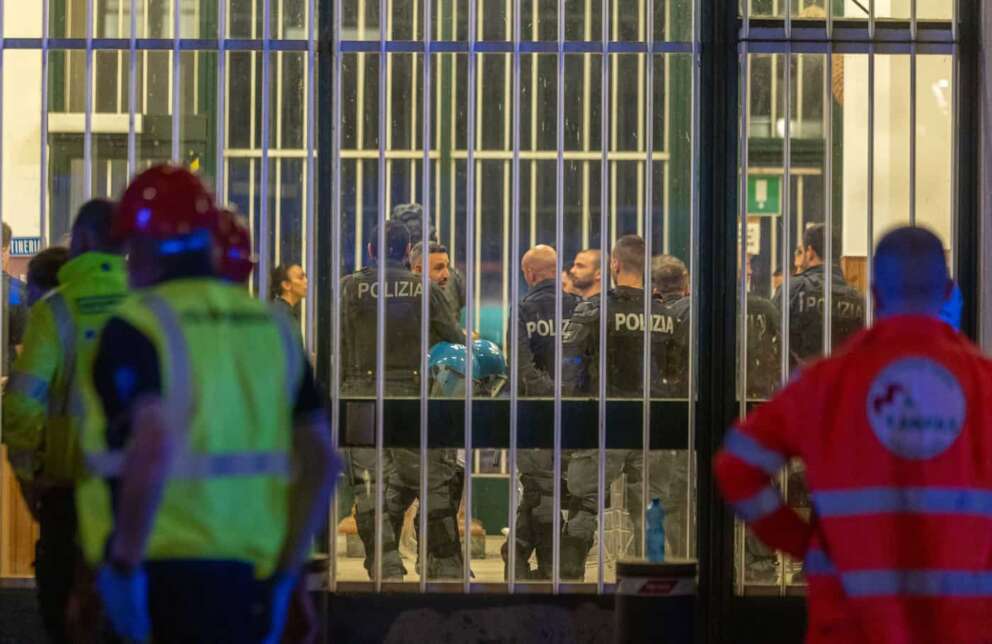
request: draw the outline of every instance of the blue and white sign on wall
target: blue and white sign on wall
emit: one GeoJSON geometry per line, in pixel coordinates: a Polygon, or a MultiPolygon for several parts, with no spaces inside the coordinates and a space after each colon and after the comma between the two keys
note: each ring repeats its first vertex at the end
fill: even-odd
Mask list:
{"type": "Polygon", "coordinates": [[[13,237],[11,244],[11,255],[17,257],[33,256],[41,250],[41,237],[13,237]]]}

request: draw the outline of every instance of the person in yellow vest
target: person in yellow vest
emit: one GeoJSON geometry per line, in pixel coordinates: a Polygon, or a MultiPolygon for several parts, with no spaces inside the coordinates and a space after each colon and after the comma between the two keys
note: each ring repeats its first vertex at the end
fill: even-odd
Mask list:
{"type": "Polygon", "coordinates": [[[215,237],[219,214],[212,198],[196,176],[184,169],[166,165],[152,167],[133,180],[122,197],[113,229],[127,251],[130,284],[135,290],[103,328],[89,383],[82,394],[88,414],[81,441],[89,477],[79,486],[80,534],[85,557],[97,570],[97,587],[114,630],[125,639],[161,642],[276,642],[311,539],[326,514],[339,463],[331,444],[325,401],[317,389],[292,330],[242,287],[219,276],[215,237]]]}
{"type": "Polygon", "coordinates": [[[3,438],[8,447],[10,460],[29,504],[39,521],[40,537],[36,546],[36,577],[38,598],[45,627],[52,642],[67,641],[66,611],[75,576],[78,554],[74,487],[82,469],[77,435],[80,413],[73,393],[78,365],[92,364],[98,330],[126,294],[126,277],[121,256],[110,235],[114,203],[97,199],[82,206],[73,225],[69,254],[71,259],[58,271],[59,287],[31,306],[22,351],[14,363],[3,401],[3,438]]]}

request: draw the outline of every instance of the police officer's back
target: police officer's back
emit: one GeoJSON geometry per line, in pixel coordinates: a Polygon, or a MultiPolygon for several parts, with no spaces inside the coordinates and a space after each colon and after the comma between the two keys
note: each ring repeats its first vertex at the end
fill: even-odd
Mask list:
{"type": "MultiPolygon", "coordinates": [[[[790,352],[794,360],[803,361],[823,354],[824,311],[826,304],[826,268],[824,264],[826,227],[822,224],[811,224],[804,232],[801,250],[803,270],[791,279],[789,291],[790,339],[790,352]]],[[[831,272],[831,335],[833,347],[839,347],[845,340],[865,326],[864,299],[860,293],[846,282],[839,266],[835,263],[831,272]]],[[[775,302],[781,311],[782,303],[782,289],[775,296],[775,302]]]]}
{"type": "Polygon", "coordinates": [[[688,393],[688,372],[690,348],[691,302],[689,294],[689,275],[686,265],[678,258],[672,255],[661,255],[652,259],[652,283],[653,297],[660,304],[665,315],[674,319],[675,331],[667,341],[666,358],[662,371],[664,395],[672,397],[686,397],[688,393]]]}
{"type": "Polygon", "coordinates": [[[445,307],[442,293],[436,285],[429,285],[430,309],[430,334],[428,347],[421,347],[421,304],[423,285],[421,276],[410,271],[404,264],[410,245],[410,234],[404,224],[389,220],[385,225],[385,275],[381,291],[375,264],[378,258],[378,230],[374,231],[368,251],[373,264],[343,278],[341,287],[342,307],[342,377],[345,387],[352,393],[368,395],[374,392],[377,338],[377,304],[380,296],[386,299],[385,377],[392,393],[416,393],[419,389],[421,353],[440,341],[464,343],[464,335],[445,307]]]}
{"type": "MultiPolygon", "coordinates": [[[[610,265],[615,287],[606,294],[606,322],[607,342],[606,353],[607,395],[613,397],[641,397],[643,393],[643,371],[645,323],[644,314],[644,241],[635,235],[626,235],[618,240],[613,250],[610,265]]],[[[603,352],[599,344],[599,322],[602,311],[601,300],[595,299],[577,304],[567,331],[563,336],[565,385],[569,393],[588,395],[598,391],[599,362],[603,352]]],[[[651,318],[647,320],[651,341],[651,397],[665,396],[663,374],[668,346],[676,331],[675,319],[659,302],[651,301],[651,318]]]]}
{"type": "MultiPolygon", "coordinates": [[[[557,261],[556,251],[548,246],[540,245],[527,252],[522,259],[521,268],[530,291],[520,301],[517,324],[518,360],[518,372],[522,389],[521,394],[527,396],[546,396],[554,393],[554,376],[555,344],[559,331],[556,327],[556,301],[559,293],[556,287],[557,261]]],[[[561,327],[566,329],[579,298],[567,293],[561,293],[561,327]]],[[[511,313],[510,324],[514,320],[511,313]]]]}

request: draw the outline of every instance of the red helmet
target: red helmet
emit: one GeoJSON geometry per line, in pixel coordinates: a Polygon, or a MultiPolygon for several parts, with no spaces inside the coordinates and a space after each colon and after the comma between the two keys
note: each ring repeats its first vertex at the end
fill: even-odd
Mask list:
{"type": "Polygon", "coordinates": [[[231,210],[222,209],[219,214],[219,221],[215,235],[220,252],[219,273],[225,279],[234,283],[247,283],[255,264],[252,254],[250,231],[244,219],[231,210]]]}
{"type": "Polygon", "coordinates": [[[151,167],[134,178],[122,196],[112,230],[114,237],[120,241],[139,236],[163,240],[186,235],[198,230],[212,231],[217,227],[218,213],[212,196],[197,176],[185,168],[168,164],[151,167]]]}

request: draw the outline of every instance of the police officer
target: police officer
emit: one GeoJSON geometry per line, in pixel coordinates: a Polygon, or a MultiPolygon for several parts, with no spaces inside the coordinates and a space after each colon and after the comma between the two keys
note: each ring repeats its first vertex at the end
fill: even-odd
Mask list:
{"type": "MultiPolygon", "coordinates": [[[[793,363],[801,363],[822,354],[825,298],[825,269],[824,265],[826,226],[820,223],[808,225],[803,234],[802,245],[797,253],[801,271],[792,278],[789,294],[790,336],[790,350],[793,363]]],[[[839,347],[845,340],[863,327],[865,323],[864,299],[859,292],[846,282],[839,267],[835,262],[832,273],[831,303],[832,347],[839,347]]],[[[773,297],[778,310],[782,311],[782,288],[773,297]]]]}
{"type": "MultiPolygon", "coordinates": [[[[419,396],[421,353],[429,348],[421,346],[421,300],[423,293],[421,277],[408,270],[404,264],[410,249],[410,236],[405,224],[390,220],[385,223],[385,276],[381,294],[376,265],[378,258],[378,229],[374,231],[368,249],[370,265],[343,279],[341,284],[342,310],[341,352],[342,356],[342,397],[369,397],[375,395],[377,304],[380,295],[385,296],[387,341],[384,352],[386,396],[419,396]]],[[[373,447],[349,448],[347,459],[349,481],[355,497],[357,529],[365,550],[365,567],[371,579],[375,573],[375,487],[376,453],[373,447]]],[[[442,341],[464,343],[464,333],[449,314],[439,287],[431,283],[429,288],[430,308],[430,346],[442,341]]],[[[388,521],[383,521],[383,578],[400,580],[406,573],[398,549],[398,538],[388,521]]],[[[387,450],[384,466],[387,482],[398,467],[399,475],[419,481],[419,456],[402,453],[402,465],[392,462],[397,450],[387,450]]],[[[355,440],[372,444],[370,435],[355,440]]]]}
{"type": "MultiPolygon", "coordinates": [[[[545,397],[554,395],[555,338],[558,334],[556,324],[556,301],[559,294],[556,288],[557,254],[554,248],[546,245],[538,245],[526,252],[521,260],[521,269],[529,291],[520,303],[517,323],[518,369],[521,396],[545,397]]],[[[519,579],[550,579],[552,574],[552,538],[554,503],[553,454],[547,449],[526,449],[518,451],[518,466],[523,496],[517,508],[516,549],[516,570],[519,579]],[[536,551],[537,569],[532,571],[529,566],[530,554],[536,551]]],[[[578,297],[561,292],[561,325],[565,329],[578,301],[578,297]]],[[[502,553],[505,562],[507,558],[507,544],[503,545],[502,553]]],[[[514,323],[512,311],[507,325],[514,323]]]]}
{"type": "MultiPolygon", "coordinates": [[[[427,555],[427,576],[431,579],[452,579],[462,577],[463,560],[458,529],[457,515],[464,483],[464,464],[458,464],[457,450],[448,448],[430,448],[427,455],[428,487],[426,505],[428,514],[427,555]]],[[[420,451],[413,449],[397,448],[389,450],[393,466],[387,476],[385,494],[385,509],[395,536],[400,534],[406,512],[414,500],[420,497],[420,451]]],[[[456,301],[444,294],[451,274],[447,247],[431,241],[425,254],[423,243],[411,237],[412,245],[408,254],[411,271],[419,277],[427,270],[432,289],[437,289],[442,297],[438,298],[445,310],[441,314],[455,320],[459,314],[456,301]]],[[[445,344],[432,344],[432,349],[445,344]]],[[[419,520],[414,525],[419,528],[419,520]]]]}
{"type": "Polygon", "coordinates": [[[238,642],[277,642],[289,601],[313,535],[325,516],[338,467],[331,444],[326,408],[290,328],[243,288],[218,277],[213,245],[219,217],[211,196],[192,172],[173,166],[154,166],[134,179],[124,194],[112,228],[128,254],[130,284],[140,290],[119,305],[101,333],[90,382],[83,385],[82,402],[87,412],[80,441],[91,476],[79,486],[81,540],[89,562],[99,566],[97,586],[109,619],[120,637],[131,640],[238,642]]]}
{"type": "Polygon", "coordinates": [[[586,300],[594,298],[600,294],[601,284],[601,251],[597,249],[585,249],[578,252],[574,258],[572,266],[568,269],[571,292],[581,299],[586,300]]]}
{"type": "MultiPolygon", "coordinates": [[[[449,262],[448,270],[449,276],[441,286],[441,291],[446,299],[446,304],[456,320],[460,319],[461,312],[466,304],[466,291],[464,274],[449,262]]],[[[423,210],[421,205],[416,203],[396,205],[392,212],[392,220],[398,221],[406,226],[410,234],[411,245],[422,243],[423,210]]],[[[437,243],[439,241],[433,223],[429,222],[428,237],[429,242],[437,243]]],[[[412,269],[413,262],[411,257],[407,264],[412,269]]]]}
{"type": "MultiPolygon", "coordinates": [[[[668,359],[666,352],[676,330],[676,320],[657,300],[651,303],[651,319],[644,320],[644,279],[645,245],[643,239],[635,235],[626,235],[617,240],[610,257],[610,269],[615,288],[606,293],[606,311],[607,349],[604,357],[599,346],[599,320],[603,313],[600,298],[580,303],[575,310],[563,339],[565,383],[571,395],[596,395],[598,391],[599,360],[606,359],[606,393],[611,398],[643,398],[644,324],[650,329],[651,348],[650,397],[665,396],[664,370],[668,359]]],[[[562,577],[580,580],[584,575],[584,562],[593,543],[597,521],[597,450],[574,453],[569,464],[567,475],[571,504],[561,549],[562,577]]],[[[622,473],[626,474],[628,506],[636,528],[642,523],[641,477],[643,469],[640,450],[610,450],[607,454],[607,484],[622,473]]]]}
{"type": "Polygon", "coordinates": [[[78,436],[80,428],[79,410],[74,392],[77,375],[91,366],[96,346],[96,334],[126,293],[126,277],[118,246],[111,241],[110,230],[115,204],[104,200],[91,200],[80,209],[73,226],[69,262],[58,271],[59,288],[32,306],[21,355],[17,359],[3,399],[3,435],[17,476],[40,525],[40,536],[36,548],[36,576],[38,596],[44,623],[51,642],[67,641],[66,610],[78,560],[75,484],[81,475],[78,436]]]}

